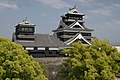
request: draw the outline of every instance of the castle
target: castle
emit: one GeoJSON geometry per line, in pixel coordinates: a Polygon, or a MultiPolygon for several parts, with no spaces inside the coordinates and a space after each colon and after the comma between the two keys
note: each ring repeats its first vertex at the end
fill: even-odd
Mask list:
{"type": "Polygon", "coordinates": [[[92,38],[92,36],[91,34],[93,30],[88,28],[84,25],[85,21],[84,22],[83,18],[85,15],[77,10],[76,7],[72,7],[74,8],[70,8],[68,12],[61,16],[61,19],[59,25],[57,29],[53,30],[54,34],[53,35],[45,34],[39,34],[35,33],[35,24],[33,24],[26,19],[22,21],[22,22],[15,26],[15,32],[13,33],[12,40],[17,43],[22,45],[26,51],[27,50],[28,50],[30,56],[31,54],[34,57],[65,57],[66,55],[61,52],[62,49],[67,48],[72,48],[72,46],[68,46],[72,43],[79,40],[83,42],[82,43],[86,44],[91,45],[90,42],[92,38]]]}

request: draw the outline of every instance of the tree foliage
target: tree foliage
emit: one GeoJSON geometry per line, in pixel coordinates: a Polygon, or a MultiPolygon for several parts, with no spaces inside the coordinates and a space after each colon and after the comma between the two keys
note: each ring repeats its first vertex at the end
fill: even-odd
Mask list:
{"type": "Polygon", "coordinates": [[[35,62],[33,58],[34,57],[29,56],[27,53],[27,51],[22,48],[23,47],[15,43],[10,41],[11,40],[5,39],[7,38],[0,37],[0,80],[47,80],[47,79],[43,74],[43,70],[40,66],[39,63],[35,62]]]}
{"type": "Polygon", "coordinates": [[[119,67],[118,62],[120,62],[120,55],[117,50],[117,49],[110,45],[108,41],[107,40],[103,40],[95,39],[90,43],[93,45],[87,45],[83,44],[80,42],[76,42],[71,45],[75,48],[69,49],[64,49],[63,53],[70,55],[70,58],[66,60],[65,61],[62,65],[61,71],[60,71],[58,75],[59,75],[60,80],[115,80],[115,76],[119,73],[120,73],[120,65],[119,67]]]}

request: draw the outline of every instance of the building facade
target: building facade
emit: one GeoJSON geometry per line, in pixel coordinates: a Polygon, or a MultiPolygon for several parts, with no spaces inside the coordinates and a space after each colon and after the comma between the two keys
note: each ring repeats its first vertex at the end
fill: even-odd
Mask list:
{"type": "Polygon", "coordinates": [[[93,30],[94,29],[90,29],[84,26],[86,25],[84,25],[85,21],[83,19],[84,15],[85,16],[84,14],[79,12],[76,8],[77,7],[72,7],[74,8],[70,8],[68,12],[61,16],[62,20],[61,18],[58,28],[55,30],[53,30],[55,36],[56,34],[57,38],[58,38],[66,44],[68,45],[74,42],[79,40],[86,44],[92,45],[90,43],[90,42],[92,38],[91,33],[93,30]]]}
{"type": "Polygon", "coordinates": [[[66,56],[62,54],[61,51],[63,48],[68,48],[71,46],[68,46],[63,42],[59,40],[59,39],[52,35],[46,34],[36,34],[35,31],[35,24],[33,24],[28,21],[27,20],[26,18],[25,20],[24,20],[16,26],[15,27],[15,32],[13,34],[12,42],[13,41],[19,44],[20,44],[25,48],[23,49],[28,50],[29,54],[33,56],[34,57],[52,57],[50,56],[54,57],[61,56],[66,56]]]}
{"type": "Polygon", "coordinates": [[[22,45],[26,51],[27,50],[28,50],[30,55],[33,55],[33,57],[49,57],[66,56],[61,51],[62,49],[67,48],[72,48],[72,47],[68,45],[74,42],[79,40],[83,42],[85,44],[91,45],[90,42],[92,38],[91,33],[94,30],[92,29],[86,28],[84,24],[85,23],[83,19],[84,14],[79,12],[76,8],[76,7],[69,9],[69,11],[62,16],[61,15],[62,20],[61,18],[58,28],[55,30],[53,30],[54,34],[53,35],[45,34],[39,34],[35,33],[35,24],[33,24],[26,19],[21,22],[15,26],[15,33],[14,31],[12,40],[17,43],[22,45]]]}

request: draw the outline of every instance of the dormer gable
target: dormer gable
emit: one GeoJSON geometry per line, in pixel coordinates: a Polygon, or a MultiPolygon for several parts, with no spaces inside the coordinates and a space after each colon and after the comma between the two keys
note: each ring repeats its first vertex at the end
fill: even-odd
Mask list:
{"type": "Polygon", "coordinates": [[[78,33],[77,35],[76,33],[76,36],[66,41],[65,43],[68,45],[76,41],[77,40],[79,40],[85,43],[86,44],[91,45],[91,43],[86,40],[81,34],[82,33],[78,33]]]}
{"type": "Polygon", "coordinates": [[[85,28],[78,22],[76,22],[72,24],[68,27],[72,28],[76,28],[83,29],[85,28]]]}

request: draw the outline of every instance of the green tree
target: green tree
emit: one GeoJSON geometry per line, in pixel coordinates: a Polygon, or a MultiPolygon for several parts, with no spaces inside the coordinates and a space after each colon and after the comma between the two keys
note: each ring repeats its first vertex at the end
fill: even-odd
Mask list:
{"type": "Polygon", "coordinates": [[[103,40],[95,39],[90,43],[93,45],[87,45],[83,44],[80,42],[76,42],[71,45],[71,46],[75,47],[71,49],[64,49],[64,53],[70,56],[70,58],[64,61],[64,63],[62,65],[60,72],[58,74],[58,78],[59,76],[60,80],[115,80],[115,76],[119,73],[120,73],[120,65],[119,67],[118,62],[120,62],[120,55],[117,50],[117,49],[110,45],[108,41],[107,40],[103,40]]]}
{"type": "Polygon", "coordinates": [[[6,38],[2,37],[0,37],[0,80],[47,80],[47,79],[43,74],[43,70],[39,64],[40,63],[38,63],[35,61],[34,61],[33,57],[28,55],[26,50],[24,50],[22,46],[13,42],[6,38]]]}

